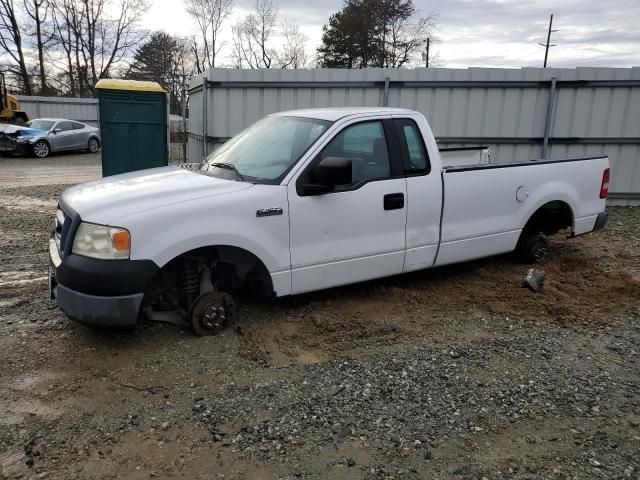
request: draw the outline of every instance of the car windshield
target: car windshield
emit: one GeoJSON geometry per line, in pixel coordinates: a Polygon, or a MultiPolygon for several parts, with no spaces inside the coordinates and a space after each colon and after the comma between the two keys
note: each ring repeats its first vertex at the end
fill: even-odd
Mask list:
{"type": "Polygon", "coordinates": [[[259,121],[231,139],[211,154],[201,166],[201,170],[220,178],[261,183],[275,183],[280,181],[282,176],[296,163],[307,150],[327,129],[332,123],[323,120],[281,116],[270,116],[259,121]]]}
{"type": "Polygon", "coordinates": [[[26,126],[30,128],[48,131],[52,128],[55,123],[54,121],[46,120],[33,120],[31,121],[26,123],[26,126]]]}

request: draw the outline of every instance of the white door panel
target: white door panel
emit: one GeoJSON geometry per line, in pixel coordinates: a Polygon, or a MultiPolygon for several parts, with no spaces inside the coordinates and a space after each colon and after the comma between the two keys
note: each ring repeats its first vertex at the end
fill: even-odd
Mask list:
{"type": "Polygon", "coordinates": [[[402,193],[406,199],[406,183],[404,177],[370,182],[355,190],[312,196],[298,196],[292,183],[289,187],[289,196],[291,239],[292,285],[293,294],[400,273],[403,267],[405,244],[406,206],[400,209],[384,210],[384,195],[402,193]]]}
{"type": "Polygon", "coordinates": [[[407,208],[407,218],[406,237],[407,251],[403,271],[407,272],[427,268],[433,266],[438,249],[442,195],[442,184],[438,171],[431,171],[428,175],[411,177],[406,178],[408,199],[407,208]]]}

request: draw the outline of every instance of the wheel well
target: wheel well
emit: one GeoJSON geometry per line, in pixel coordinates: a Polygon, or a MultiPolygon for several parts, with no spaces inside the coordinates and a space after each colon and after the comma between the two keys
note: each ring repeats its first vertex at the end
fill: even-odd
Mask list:
{"type": "Polygon", "coordinates": [[[92,140],[93,139],[95,139],[98,143],[99,147],[101,143],[99,138],[97,136],[93,135],[91,137],[90,135],[88,142],[92,140]]]}
{"type": "Polygon", "coordinates": [[[200,285],[202,272],[209,268],[213,285],[219,290],[231,293],[246,290],[270,297],[274,293],[271,275],[262,261],[252,253],[239,247],[221,245],[197,248],[184,253],[171,260],[158,271],[153,278],[150,286],[145,293],[145,303],[170,303],[187,310],[193,298],[193,292],[188,289],[189,281],[188,277],[196,276],[195,284],[200,285]]]}
{"type": "Polygon", "coordinates": [[[546,235],[552,235],[565,228],[571,228],[573,225],[573,214],[571,208],[566,202],[560,201],[552,201],[542,205],[529,219],[522,230],[521,239],[525,238],[532,234],[543,233],[546,235]]]}

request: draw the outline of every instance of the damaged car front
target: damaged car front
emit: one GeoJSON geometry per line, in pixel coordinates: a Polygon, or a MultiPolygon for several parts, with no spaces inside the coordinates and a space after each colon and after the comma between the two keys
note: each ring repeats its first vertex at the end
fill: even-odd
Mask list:
{"type": "Polygon", "coordinates": [[[21,154],[26,155],[31,154],[32,149],[35,142],[47,135],[47,132],[39,129],[9,125],[4,125],[0,127],[0,153],[8,155],[17,154],[21,154]]]}

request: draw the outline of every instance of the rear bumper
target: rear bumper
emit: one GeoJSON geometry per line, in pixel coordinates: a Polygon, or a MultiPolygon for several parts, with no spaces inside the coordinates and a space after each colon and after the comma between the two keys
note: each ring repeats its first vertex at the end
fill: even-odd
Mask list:
{"type": "Polygon", "coordinates": [[[602,229],[606,226],[608,219],[608,213],[606,212],[602,212],[600,213],[599,213],[596,219],[594,226],[593,231],[601,230],[602,229]]]}

